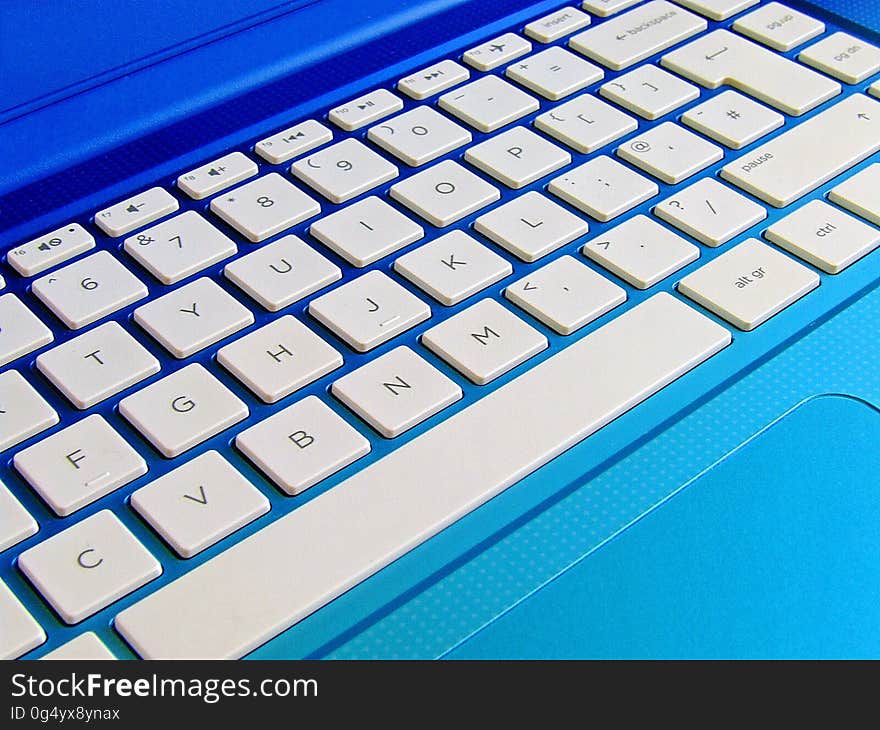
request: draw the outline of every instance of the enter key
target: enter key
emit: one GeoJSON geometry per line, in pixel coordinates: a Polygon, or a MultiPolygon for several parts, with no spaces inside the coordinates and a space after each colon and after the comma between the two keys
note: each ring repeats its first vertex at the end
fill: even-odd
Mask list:
{"type": "Polygon", "coordinates": [[[819,275],[785,255],[754,238],[749,238],[686,277],[678,285],[679,292],[742,330],[752,330],[817,287],[821,281],[819,275]]]}
{"type": "Polygon", "coordinates": [[[880,103],[860,94],[853,94],[786,132],[750,151],[722,168],[720,177],[776,207],[785,207],[880,150],[880,103]]]}

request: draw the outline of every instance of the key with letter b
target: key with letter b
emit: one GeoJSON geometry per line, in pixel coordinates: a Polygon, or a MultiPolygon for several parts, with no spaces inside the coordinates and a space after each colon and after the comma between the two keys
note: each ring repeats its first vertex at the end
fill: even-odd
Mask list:
{"type": "Polygon", "coordinates": [[[281,489],[288,494],[296,495],[370,452],[370,444],[363,436],[315,396],[310,396],[238,434],[235,445],[281,489]]]}

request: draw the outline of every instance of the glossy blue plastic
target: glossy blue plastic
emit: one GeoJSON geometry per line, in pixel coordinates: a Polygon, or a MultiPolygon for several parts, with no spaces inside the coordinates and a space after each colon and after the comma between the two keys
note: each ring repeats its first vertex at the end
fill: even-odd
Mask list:
{"type": "MultiPolygon", "coordinates": [[[[706,482],[694,478],[805,398],[834,391],[880,403],[877,352],[878,294],[871,294],[880,275],[880,258],[875,253],[835,277],[823,274],[820,288],[751,333],[735,332],[731,347],[539,471],[252,654],[253,658],[493,656],[518,654],[517,634],[526,631],[535,641],[521,652],[552,655],[563,627],[542,617],[541,603],[563,579],[577,582],[568,611],[578,616],[592,584],[591,555],[617,535],[638,542],[642,526],[633,524],[684,486],[699,491],[706,482]]],[[[66,80],[77,92],[66,96],[55,86],[0,113],[0,233],[5,248],[73,219],[83,223],[100,207],[157,183],[170,188],[178,173],[231,149],[249,151],[255,141],[302,118],[324,114],[329,107],[379,85],[390,89],[400,76],[440,58],[455,57],[469,47],[565,4],[560,2],[449,0],[426,2],[324,0],[316,3],[255,4],[247,16],[262,15],[213,39],[216,28],[198,22],[177,51],[153,47],[149,61],[123,53],[66,80]],[[94,78],[109,66],[124,64],[126,76],[94,78]]],[[[126,503],[132,491],[172,468],[119,416],[114,407],[127,391],[96,408],[149,460],[150,474],[64,519],[56,518],[10,467],[11,453],[4,454],[0,475],[42,525],[38,534],[0,556],[0,574],[48,631],[49,641],[31,654],[37,657],[83,630],[95,630],[121,658],[132,654],[111,626],[114,613],[334,485],[357,469],[406,441],[657,291],[673,291],[677,280],[720,253],[701,246],[701,259],[645,293],[626,286],[628,303],[568,338],[531,321],[552,343],[546,352],[488,386],[474,387],[417,343],[423,330],[471,303],[448,309],[432,302],[433,319],[369,354],[369,358],[406,343],[464,387],[464,400],[394,441],[382,439],[326,393],[331,381],[366,361],[308,318],[305,299],[286,310],[312,325],[346,356],[345,368],[273,406],[262,405],[213,361],[218,344],[195,357],[252,407],[248,421],[191,450],[186,459],[217,447],[272,500],[272,512],[191,560],[178,559],[126,503]],[[64,626],[14,567],[16,554],[73,522],[104,508],[112,508],[164,565],[164,576],[73,628],[64,626]],[[230,446],[235,433],[307,394],[317,394],[372,440],[370,456],[295,498],[283,496],[230,446]]],[[[843,11],[863,25],[880,28],[880,18],[869,2],[849,8],[840,1],[806,11],[826,21],[829,33],[842,27],[878,44],[880,37],[828,14],[843,11]]],[[[67,422],[80,417],[33,367],[34,353],[16,363],[67,422]]],[[[577,254],[586,236],[531,266],[508,257],[515,273],[486,292],[503,302],[503,287],[527,271],[565,253],[577,254]]],[[[2,270],[9,286],[58,328],[56,344],[70,337],[5,263],[2,270]]],[[[701,522],[699,499],[678,506],[668,519],[678,529],[701,522]]],[[[687,638],[686,617],[714,599],[708,589],[690,594],[691,610],[668,635],[687,638]]],[[[181,366],[132,323],[130,328],[162,362],[162,376],[181,366]]],[[[609,624],[608,656],[626,652],[627,624],[609,624]]],[[[232,286],[225,287],[255,312],[257,327],[271,318],[232,286]]],[[[661,195],[633,212],[642,212],[690,182],[662,187],[661,195]]],[[[168,290],[131,262],[154,296],[168,290]]],[[[784,213],[771,209],[769,218],[738,238],[757,235],[784,213]]],[[[794,655],[805,644],[775,645],[779,654],[794,655]]],[[[656,653],[684,654],[687,646],[668,644],[656,653]]],[[[207,203],[181,200],[183,209],[205,210],[207,203]]],[[[844,89],[843,94],[865,91],[872,79],[844,89]]],[[[590,238],[612,226],[591,221],[590,238]]],[[[330,253],[349,278],[358,272],[330,253]]],[[[120,243],[99,236],[99,246],[116,249],[120,243]]],[[[639,570],[619,578],[637,587],[639,570]]],[[[742,152],[728,152],[709,174],[742,152]]],[[[821,197],[835,184],[833,180],[808,197],[821,197]]],[[[751,567],[734,561],[727,568],[735,573],[751,567]]],[[[755,655],[745,643],[728,649],[755,655]]],[[[758,614],[765,609],[757,598],[749,607],[758,614]]],[[[254,247],[238,238],[241,255],[254,247]]],[[[390,259],[367,268],[390,269],[390,259]]],[[[586,642],[575,655],[594,653],[586,642]]],[[[113,318],[130,319],[132,306],[113,318]]],[[[718,92],[702,90],[700,102],[718,92]]],[[[304,224],[292,231],[308,238],[304,224]]],[[[809,116],[786,121],[787,129],[809,116]]],[[[468,228],[473,215],[454,227],[468,228]]],[[[610,155],[619,142],[599,152],[610,155]]],[[[832,460],[826,478],[835,477],[832,460]]]]}

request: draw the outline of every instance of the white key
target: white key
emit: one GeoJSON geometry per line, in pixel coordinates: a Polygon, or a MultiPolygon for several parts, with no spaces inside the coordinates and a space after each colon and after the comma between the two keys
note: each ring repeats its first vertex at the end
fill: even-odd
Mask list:
{"type": "Polygon", "coordinates": [[[333,140],[333,132],[316,120],[306,120],[260,141],[254,146],[254,151],[264,159],[273,164],[281,164],[333,140]]]}
{"type": "Polygon", "coordinates": [[[268,310],[275,312],[325,287],[342,277],[341,269],[296,236],[286,236],[227,265],[223,275],[268,310]]]}
{"type": "Polygon", "coordinates": [[[23,276],[32,276],[63,262],[95,246],[94,237],[79,224],[71,223],[42,236],[9,250],[7,260],[16,271],[23,276]]]}
{"type": "Polygon", "coordinates": [[[834,187],[829,193],[829,199],[841,206],[876,225],[880,225],[880,164],[874,163],[834,187]]]}
{"type": "Polygon", "coordinates": [[[851,167],[880,149],[880,104],[860,94],[854,94],[724,166],[721,171],[722,177],[775,207],[784,207],[851,167]]]}
{"type": "Polygon", "coordinates": [[[16,454],[13,460],[16,469],[60,517],[66,516],[148,472],[146,462],[99,414],[93,414],[59,431],[16,454]]]}
{"type": "Polygon", "coordinates": [[[550,43],[588,25],[590,21],[590,16],[572,7],[566,7],[531,22],[525,26],[524,31],[527,36],[542,43],[550,43]]]}
{"type": "Polygon", "coordinates": [[[398,89],[411,98],[421,100],[445,90],[465,81],[471,76],[468,69],[454,61],[447,59],[400,80],[397,85],[398,89]]]}
{"type": "Polygon", "coordinates": [[[10,448],[49,428],[59,422],[58,414],[17,370],[7,370],[0,374],[0,452],[10,448]]]}
{"type": "Polygon", "coordinates": [[[537,99],[497,76],[488,75],[441,96],[438,101],[440,107],[482,132],[492,132],[530,113],[538,110],[540,105],[537,99]]]}
{"type": "Polygon", "coordinates": [[[820,200],[812,200],[792,213],[771,225],[764,234],[767,239],[827,273],[836,274],[875,249],[880,243],[880,231],[820,200]]]}
{"type": "Polygon", "coordinates": [[[624,302],[628,296],[623,289],[566,254],[505,288],[506,298],[560,334],[567,335],[588,324],[624,302]]]}
{"type": "Polygon", "coordinates": [[[654,120],[670,112],[699,97],[699,91],[697,87],[651,64],[645,64],[603,85],[599,90],[601,95],[648,120],[654,120]]]}
{"type": "Polygon", "coordinates": [[[653,0],[646,4],[622,14],[571,38],[568,45],[576,51],[614,70],[622,70],[705,30],[707,26],[706,20],[664,0],[653,0]]]}
{"type": "Polygon", "coordinates": [[[393,438],[415,426],[462,398],[463,393],[458,385],[407,347],[401,346],[364,365],[333,383],[331,390],[334,395],[386,438],[393,438]]]}
{"type": "Polygon", "coordinates": [[[510,263],[475,240],[463,231],[455,230],[443,235],[405,255],[395,260],[394,269],[444,305],[451,306],[482,290],[512,273],[514,267],[510,263]]]}
{"type": "Polygon", "coordinates": [[[69,660],[89,661],[116,660],[116,658],[94,632],[86,632],[65,643],[56,649],[42,656],[41,660],[69,660]]]}
{"type": "Polygon", "coordinates": [[[0,512],[3,516],[2,524],[0,524],[0,552],[12,547],[28,537],[38,532],[39,526],[35,519],[31,516],[6,486],[0,482],[0,512]]]}
{"type": "Polygon", "coordinates": [[[379,198],[372,196],[361,200],[312,224],[309,231],[316,239],[357,267],[364,267],[424,237],[423,228],[379,198]]]}
{"type": "Polygon", "coordinates": [[[368,131],[368,139],[411,166],[420,166],[468,143],[473,139],[470,132],[447,118],[429,106],[419,106],[409,111],[372,128],[368,131]]]}
{"type": "Polygon", "coordinates": [[[868,93],[875,97],[880,97],[880,81],[876,81],[872,83],[868,90],[868,93]]]}
{"type": "Polygon", "coordinates": [[[172,213],[180,208],[178,202],[172,195],[162,188],[155,187],[100,211],[95,214],[94,221],[103,232],[112,237],[119,237],[172,213]]]}
{"type": "Polygon", "coordinates": [[[185,358],[254,323],[253,314],[211,279],[203,277],[134,310],[134,320],[160,343],[176,358],[185,358]]]}
{"type": "Polygon", "coordinates": [[[706,177],[656,205],[654,211],[657,216],[705,244],[712,247],[720,246],[767,217],[766,209],[723,185],[713,178],[706,177]]]}
{"type": "Polygon", "coordinates": [[[760,0],[677,0],[678,3],[713,20],[719,21],[724,20],[758,3],[760,0]]]}
{"type": "Polygon", "coordinates": [[[500,198],[500,191],[457,163],[451,160],[445,160],[390,187],[390,196],[402,203],[435,226],[445,227],[479,210],[500,198]]]}
{"type": "Polygon", "coordinates": [[[582,250],[583,254],[638,289],[647,289],[698,258],[700,253],[696,246],[643,215],[637,215],[586,243],[582,250]]]}
{"type": "Polygon", "coordinates": [[[839,84],[777,53],[726,30],[720,29],[711,32],[664,56],[661,60],[662,65],[708,88],[715,88],[727,84],[785,113],[796,116],[801,115],[840,93],[839,84]]]}
{"type": "Polygon", "coordinates": [[[571,155],[567,152],[524,127],[517,126],[468,149],[465,154],[465,160],[479,169],[511,188],[519,189],[563,167],[571,162],[571,155]]]}
{"type": "Polygon", "coordinates": [[[159,361],[116,322],[110,321],[37,356],[36,366],[69,400],[77,409],[87,409],[160,371],[159,361]]]}
{"type": "Polygon", "coordinates": [[[607,156],[603,155],[595,158],[551,181],[548,187],[549,192],[598,220],[604,222],[620,215],[658,194],[659,188],[655,183],[629,169],[607,156]]]}
{"type": "Polygon", "coordinates": [[[50,329],[44,325],[40,319],[14,294],[0,295],[0,366],[6,365],[20,357],[53,341],[54,337],[50,329]]]}
{"type": "Polygon", "coordinates": [[[488,298],[482,300],[425,332],[421,343],[478,385],[487,384],[548,347],[548,341],[546,337],[494,300],[488,298]]]}
{"type": "Polygon", "coordinates": [[[291,173],[334,203],[342,203],[397,177],[399,173],[398,168],[354,138],[350,138],[345,140],[299,160],[291,166],[291,173]]]}
{"type": "Polygon", "coordinates": [[[528,53],[532,50],[532,43],[514,33],[506,33],[501,36],[466,51],[461,59],[470,66],[480,71],[488,71],[528,53]]]}
{"type": "Polygon", "coordinates": [[[159,576],[162,572],[161,565],[110,510],[102,510],[22,553],[18,559],[18,566],[54,609],[66,624],[76,624],[159,576]]]}
{"type": "Polygon", "coordinates": [[[727,90],[688,110],[682,115],[681,120],[685,125],[733,149],[739,149],[770,133],[784,124],[784,116],[733,90],[727,90]]]}
{"type": "Polygon", "coordinates": [[[174,549],[181,557],[190,558],[236,531],[270,510],[269,500],[234,468],[215,450],[204,453],[131,494],[131,505],[174,549]]]}
{"type": "Polygon", "coordinates": [[[672,122],[664,122],[618,147],[616,153],[622,158],[669,184],[677,183],[693,175],[723,158],[722,149],[672,122]]]}
{"type": "Polygon", "coordinates": [[[730,341],[730,332],[664,292],[639,305],[460,412],[262,530],[118,614],[114,625],[144,658],[238,658],[253,650],[421,543],[722,350],[730,341]],[[510,413],[528,413],[528,429],[519,418],[511,419],[510,413]],[[291,561],[291,555],[309,556],[309,560],[291,561]]]}
{"type": "Polygon", "coordinates": [[[742,330],[752,330],[818,286],[820,282],[818,274],[756,239],[750,238],[729,250],[682,279],[677,286],[680,292],[742,330]]]}
{"type": "Polygon", "coordinates": [[[640,2],[640,0],[583,0],[582,5],[583,9],[601,17],[606,17],[612,15],[640,2]]]}
{"type": "Polygon", "coordinates": [[[266,403],[273,403],[344,365],[342,355],[291,315],[285,315],[220,349],[217,354],[217,361],[256,394],[266,403]]]}
{"type": "Polygon", "coordinates": [[[373,270],[312,301],[308,308],[308,313],[359,352],[365,352],[372,349],[430,317],[431,311],[427,305],[381,271],[373,270]]]}
{"type": "Polygon", "coordinates": [[[637,129],[638,124],[635,119],[589,94],[584,94],[536,117],[535,127],[561,141],[578,152],[589,153],[637,129]]]}
{"type": "Polygon", "coordinates": [[[848,84],[856,84],[876,73],[880,68],[880,48],[842,32],[836,32],[801,51],[798,58],[801,62],[818,69],[848,84]]]}
{"type": "Polygon", "coordinates": [[[531,191],[475,219],[474,229],[525,261],[532,262],[587,233],[589,229],[587,222],[535,191],[531,191]]]}
{"type": "Polygon", "coordinates": [[[238,246],[195,211],[188,211],[124,240],[124,247],[127,252],[163,284],[173,284],[235,254],[238,246]]]}
{"type": "Polygon", "coordinates": [[[320,213],[321,208],[318,202],[298,189],[276,173],[270,173],[212,200],[210,210],[252,242],[260,242],[320,213]]]}
{"type": "Polygon", "coordinates": [[[100,251],[36,280],[32,286],[32,291],[60,319],[71,329],[80,329],[147,296],[148,288],[108,251],[100,251]]]}
{"type": "Polygon", "coordinates": [[[248,407],[200,364],[193,363],[123,399],[119,404],[119,412],[124,417],[165,456],[171,458],[216,435],[247,417],[249,413],[248,407]]]}
{"type": "Polygon", "coordinates": [[[778,2],[771,2],[764,5],[734,22],[733,29],[778,51],[789,51],[825,31],[824,23],[778,2]]]}
{"type": "Polygon", "coordinates": [[[218,159],[208,163],[178,177],[176,185],[191,198],[196,200],[200,200],[252,177],[258,174],[259,170],[258,166],[241,152],[233,152],[218,159]]]}
{"type": "Polygon", "coordinates": [[[310,396],[273,415],[239,434],[235,441],[236,447],[280,488],[289,495],[296,495],[366,455],[371,449],[369,441],[315,396],[310,396]]]}
{"type": "Polygon", "coordinates": [[[0,635],[0,660],[15,659],[33,649],[46,641],[46,635],[42,628],[25,608],[4,582],[0,580],[0,626],[4,627],[0,635]]]}
{"type": "Polygon", "coordinates": [[[346,131],[352,131],[360,128],[402,109],[403,101],[393,93],[385,89],[377,89],[330,111],[328,115],[329,120],[337,126],[346,131]]]}
{"type": "Polygon", "coordinates": [[[559,100],[601,80],[605,76],[602,69],[558,46],[554,46],[508,66],[505,73],[508,78],[551,100],[559,100]]]}

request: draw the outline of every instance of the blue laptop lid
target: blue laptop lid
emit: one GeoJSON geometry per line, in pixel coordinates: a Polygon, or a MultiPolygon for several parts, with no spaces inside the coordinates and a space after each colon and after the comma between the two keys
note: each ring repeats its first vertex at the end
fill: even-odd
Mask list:
{"type": "Polygon", "coordinates": [[[388,70],[430,62],[434,49],[453,38],[482,35],[491,26],[517,14],[540,14],[559,6],[554,0],[500,0],[490,3],[474,0],[373,0],[359,4],[343,0],[292,0],[286,4],[261,0],[242,3],[223,2],[214,20],[214,3],[114,3],[106,13],[103,4],[48,3],[37,5],[22,1],[2,4],[2,36],[15,36],[0,52],[0,223],[0,243],[4,248],[126,195],[167,175],[168,179],[204,158],[289,124],[291,120],[387,80],[388,70]],[[126,21],[126,16],[152,13],[150,22],[126,21]],[[55,45],[67,45],[63,56],[52,60],[55,45]],[[171,25],[189,32],[160,30],[171,25]]]}
{"type": "Polygon", "coordinates": [[[31,0],[16,0],[0,3],[0,123],[19,117],[47,105],[121,78],[172,57],[275,18],[321,0],[249,0],[217,0],[182,3],[175,0],[82,3],[69,0],[36,3],[31,0]]]}

